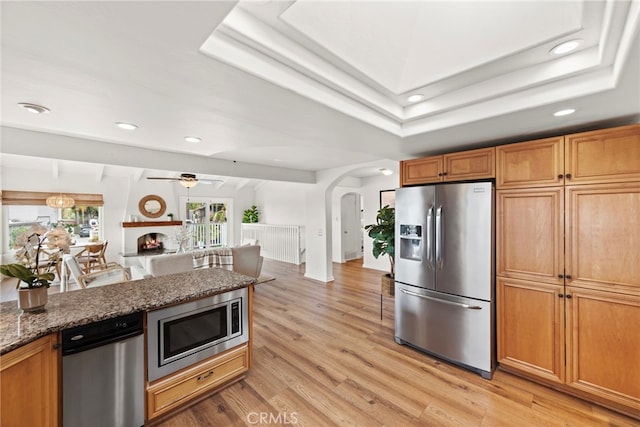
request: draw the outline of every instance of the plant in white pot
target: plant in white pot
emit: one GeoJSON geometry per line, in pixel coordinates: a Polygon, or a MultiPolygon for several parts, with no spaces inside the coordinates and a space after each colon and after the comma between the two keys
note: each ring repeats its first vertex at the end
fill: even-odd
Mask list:
{"type": "Polygon", "coordinates": [[[48,300],[47,290],[55,277],[55,268],[60,265],[62,254],[67,251],[71,243],[71,238],[68,232],[62,227],[57,227],[49,231],[45,227],[33,226],[18,237],[14,246],[16,248],[15,259],[19,262],[10,264],[0,265],[0,274],[18,279],[17,289],[18,293],[18,307],[24,311],[37,311],[42,309],[48,300]]]}
{"type": "Polygon", "coordinates": [[[244,210],[243,214],[243,218],[242,222],[245,223],[258,223],[259,221],[259,213],[258,209],[256,205],[252,205],[251,208],[244,210]]]}
{"type": "Polygon", "coordinates": [[[389,257],[391,267],[390,272],[382,277],[382,290],[392,297],[394,294],[394,288],[395,264],[394,260],[395,252],[395,208],[386,205],[377,212],[375,224],[366,225],[365,229],[373,240],[373,246],[372,250],[373,254],[376,259],[383,254],[389,257]]]}

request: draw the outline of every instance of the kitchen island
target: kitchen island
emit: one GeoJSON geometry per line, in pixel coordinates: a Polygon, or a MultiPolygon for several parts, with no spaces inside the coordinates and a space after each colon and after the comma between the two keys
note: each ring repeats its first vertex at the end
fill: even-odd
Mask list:
{"type": "MultiPolygon", "coordinates": [[[[40,425],[60,425],[61,421],[59,392],[61,377],[60,332],[66,329],[138,312],[147,312],[248,288],[250,302],[255,279],[223,269],[212,268],[191,271],[50,295],[45,311],[37,313],[23,313],[17,307],[16,301],[0,302],[0,354],[2,358],[2,415],[3,425],[6,416],[15,421],[21,421],[25,415],[40,425]],[[40,411],[28,410],[29,401],[20,397],[27,387],[32,392],[37,391],[40,396],[40,411]]],[[[164,406],[156,408],[156,412],[147,414],[145,422],[189,404],[191,399],[208,394],[237,379],[250,367],[251,341],[215,357],[209,358],[204,365],[196,364],[159,380],[146,383],[147,400],[152,397],[164,406]],[[212,365],[227,368],[227,375],[223,378],[207,378],[206,387],[200,382],[190,390],[185,391],[191,373],[204,368],[210,370],[212,365]],[[185,393],[179,402],[164,402],[160,400],[179,389],[185,393]]],[[[248,330],[251,330],[251,303],[249,303],[249,317],[248,330]]]]}
{"type": "Polygon", "coordinates": [[[254,283],[255,279],[223,269],[209,268],[132,281],[94,288],[81,289],[62,293],[49,295],[45,311],[37,313],[23,313],[17,307],[17,301],[7,301],[0,304],[0,355],[8,352],[43,336],[69,328],[140,311],[147,311],[166,306],[246,287],[254,283]]]}

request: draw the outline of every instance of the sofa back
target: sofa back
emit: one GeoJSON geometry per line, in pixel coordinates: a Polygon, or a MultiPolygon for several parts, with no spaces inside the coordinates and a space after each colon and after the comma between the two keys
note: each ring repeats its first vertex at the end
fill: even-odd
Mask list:
{"type": "Polygon", "coordinates": [[[190,253],[178,253],[176,254],[164,254],[151,256],[147,257],[146,271],[154,277],[170,274],[189,271],[193,270],[193,255],[190,253]]]}

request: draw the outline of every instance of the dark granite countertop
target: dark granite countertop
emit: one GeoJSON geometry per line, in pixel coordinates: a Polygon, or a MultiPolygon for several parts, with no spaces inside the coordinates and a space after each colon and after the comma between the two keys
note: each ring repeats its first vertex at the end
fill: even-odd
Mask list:
{"type": "Polygon", "coordinates": [[[83,289],[49,295],[45,311],[34,313],[24,313],[18,309],[16,300],[0,303],[0,354],[3,354],[48,334],[68,328],[135,312],[152,310],[164,306],[221,293],[249,286],[256,281],[252,278],[220,268],[209,268],[92,288],[83,289]]]}

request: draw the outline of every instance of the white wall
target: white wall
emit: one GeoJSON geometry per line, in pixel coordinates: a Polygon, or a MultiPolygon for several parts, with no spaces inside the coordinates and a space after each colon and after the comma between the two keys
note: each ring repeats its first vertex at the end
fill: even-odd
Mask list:
{"type": "Polygon", "coordinates": [[[311,185],[309,184],[287,183],[282,182],[268,181],[260,185],[257,190],[255,196],[255,203],[260,213],[259,223],[281,225],[304,225],[306,216],[306,204],[305,195],[311,185]]]}
{"type": "MultiPolygon", "coordinates": [[[[308,209],[319,209],[322,203],[322,189],[320,185],[274,182],[265,182],[256,190],[255,201],[261,213],[260,222],[265,223],[291,225],[304,225],[308,229],[306,235],[313,237],[306,241],[307,253],[323,253],[323,246],[315,244],[315,240],[325,240],[318,234],[325,230],[319,226],[309,226],[306,219],[309,215],[308,209]]],[[[333,189],[331,195],[331,214],[329,223],[331,224],[331,244],[332,262],[341,262],[341,225],[340,198],[345,194],[351,192],[361,195],[363,199],[364,223],[368,224],[374,222],[376,213],[379,208],[379,191],[398,188],[399,175],[395,174],[390,176],[378,176],[367,178],[341,180],[338,186],[333,189]]],[[[373,257],[371,239],[365,235],[364,240],[364,266],[388,272],[390,268],[388,257],[382,257],[377,260],[373,257]]]]}

